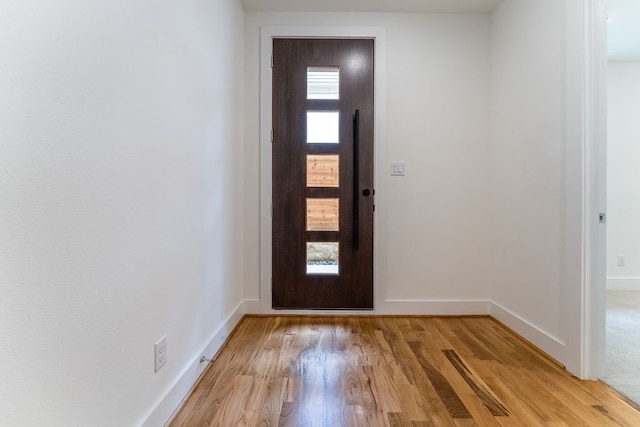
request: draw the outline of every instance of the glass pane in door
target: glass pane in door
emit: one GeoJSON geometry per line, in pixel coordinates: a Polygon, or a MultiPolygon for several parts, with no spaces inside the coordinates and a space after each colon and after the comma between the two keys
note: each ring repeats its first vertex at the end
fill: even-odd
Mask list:
{"type": "Polygon", "coordinates": [[[339,186],[339,155],[307,155],[307,187],[330,187],[334,188],[339,186]]]}
{"type": "Polygon", "coordinates": [[[332,274],[337,275],[339,272],[339,242],[307,242],[307,274],[332,274]]]}
{"type": "Polygon", "coordinates": [[[317,198],[307,198],[307,206],[306,229],[308,231],[339,231],[339,199],[317,198]]]}
{"type": "Polygon", "coordinates": [[[339,67],[307,67],[307,99],[316,99],[335,100],[339,99],[339,67]]]}
{"type": "Polygon", "coordinates": [[[331,143],[335,144],[339,143],[339,111],[307,111],[306,115],[307,119],[307,143],[331,143]]]}

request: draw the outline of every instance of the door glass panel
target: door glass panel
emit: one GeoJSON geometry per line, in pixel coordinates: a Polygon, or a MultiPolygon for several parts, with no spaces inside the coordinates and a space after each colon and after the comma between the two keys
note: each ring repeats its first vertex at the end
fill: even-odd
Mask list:
{"type": "Polygon", "coordinates": [[[322,99],[335,100],[339,99],[339,67],[307,67],[307,99],[322,99]]]}
{"type": "Polygon", "coordinates": [[[339,111],[307,111],[307,143],[339,143],[339,111]]]}
{"type": "Polygon", "coordinates": [[[339,257],[338,253],[339,249],[339,242],[307,242],[307,274],[339,274],[339,257]]]}
{"type": "Polygon", "coordinates": [[[307,155],[307,187],[339,187],[339,155],[307,155]]]}
{"type": "Polygon", "coordinates": [[[331,199],[325,198],[321,199],[309,198],[307,200],[307,214],[306,227],[307,231],[339,231],[339,199],[331,199]]]}

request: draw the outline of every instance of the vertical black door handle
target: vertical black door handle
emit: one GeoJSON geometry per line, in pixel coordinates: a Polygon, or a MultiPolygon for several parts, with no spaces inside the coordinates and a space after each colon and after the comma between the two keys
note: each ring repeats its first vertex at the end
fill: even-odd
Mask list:
{"type": "Polygon", "coordinates": [[[359,240],[359,147],[360,133],[359,124],[359,110],[356,108],[353,120],[354,129],[353,132],[353,245],[355,250],[358,250],[359,240]]]}

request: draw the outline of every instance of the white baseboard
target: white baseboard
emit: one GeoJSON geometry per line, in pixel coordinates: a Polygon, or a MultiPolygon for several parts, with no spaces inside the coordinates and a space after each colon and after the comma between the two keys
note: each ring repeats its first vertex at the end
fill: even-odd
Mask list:
{"type": "Polygon", "coordinates": [[[539,327],[498,304],[492,301],[490,312],[491,316],[520,335],[534,345],[557,361],[561,361],[565,360],[566,347],[565,343],[539,327]]]}
{"type": "Polygon", "coordinates": [[[204,355],[210,358],[217,353],[235,327],[243,317],[245,308],[244,302],[242,302],[235,309],[206,345],[200,351],[195,354],[190,362],[150,412],[141,425],[145,427],[156,427],[165,425],[180,405],[207,366],[207,363],[200,363],[200,358],[204,355]]]}
{"type": "Polygon", "coordinates": [[[377,308],[375,314],[402,315],[432,315],[436,316],[475,315],[486,315],[490,314],[490,301],[486,300],[421,300],[387,299],[377,308]]]}
{"type": "Polygon", "coordinates": [[[262,312],[261,301],[258,299],[246,299],[244,303],[245,309],[245,314],[261,314],[262,312]]]}
{"type": "Polygon", "coordinates": [[[245,300],[245,314],[252,314],[287,315],[291,314],[300,315],[315,315],[319,316],[328,315],[359,315],[363,316],[372,315],[427,315],[440,316],[489,315],[490,311],[490,301],[486,300],[412,300],[390,299],[376,304],[373,310],[270,310],[266,312],[262,311],[260,300],[245,300]]]}
{"type": "Polygon", "coordinates": [[[607,277],[607,290],[619,290],[636,291],[640,290],[640,277],[607,277]]]}

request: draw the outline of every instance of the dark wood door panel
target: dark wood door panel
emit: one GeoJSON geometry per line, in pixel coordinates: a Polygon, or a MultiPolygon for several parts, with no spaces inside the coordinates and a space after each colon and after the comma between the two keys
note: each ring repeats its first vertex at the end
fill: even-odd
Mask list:
{"type": "Polygon", "coordinates": [[[274,308],[302,308],[371,309],[373,305],[373,196],[362,196],[362,190],[373,190],[373,40],[279,39],[274,39],[273,96],[273,132],[273,278],[272,295],[274,308]],[[339,154],[339,188],[306,187],[306,156],[310,154],[339,154]],[[340,67],[340,100],[307,100],[307,67],[340,67]],[[306,231],[307,198],[335,198],[339,200],[339,231],[306,231]],[[339,143],[306,143],[307,111],[340,111],[339,143]],[[307,274],[307,242],[338,242],[339,274],[307,274]],[[354,115],[357,109],[360,116],[358,161],[354,162],[354,115]],[[359,165],[358,171],[354,170],[354,163],[359,165]]]}

